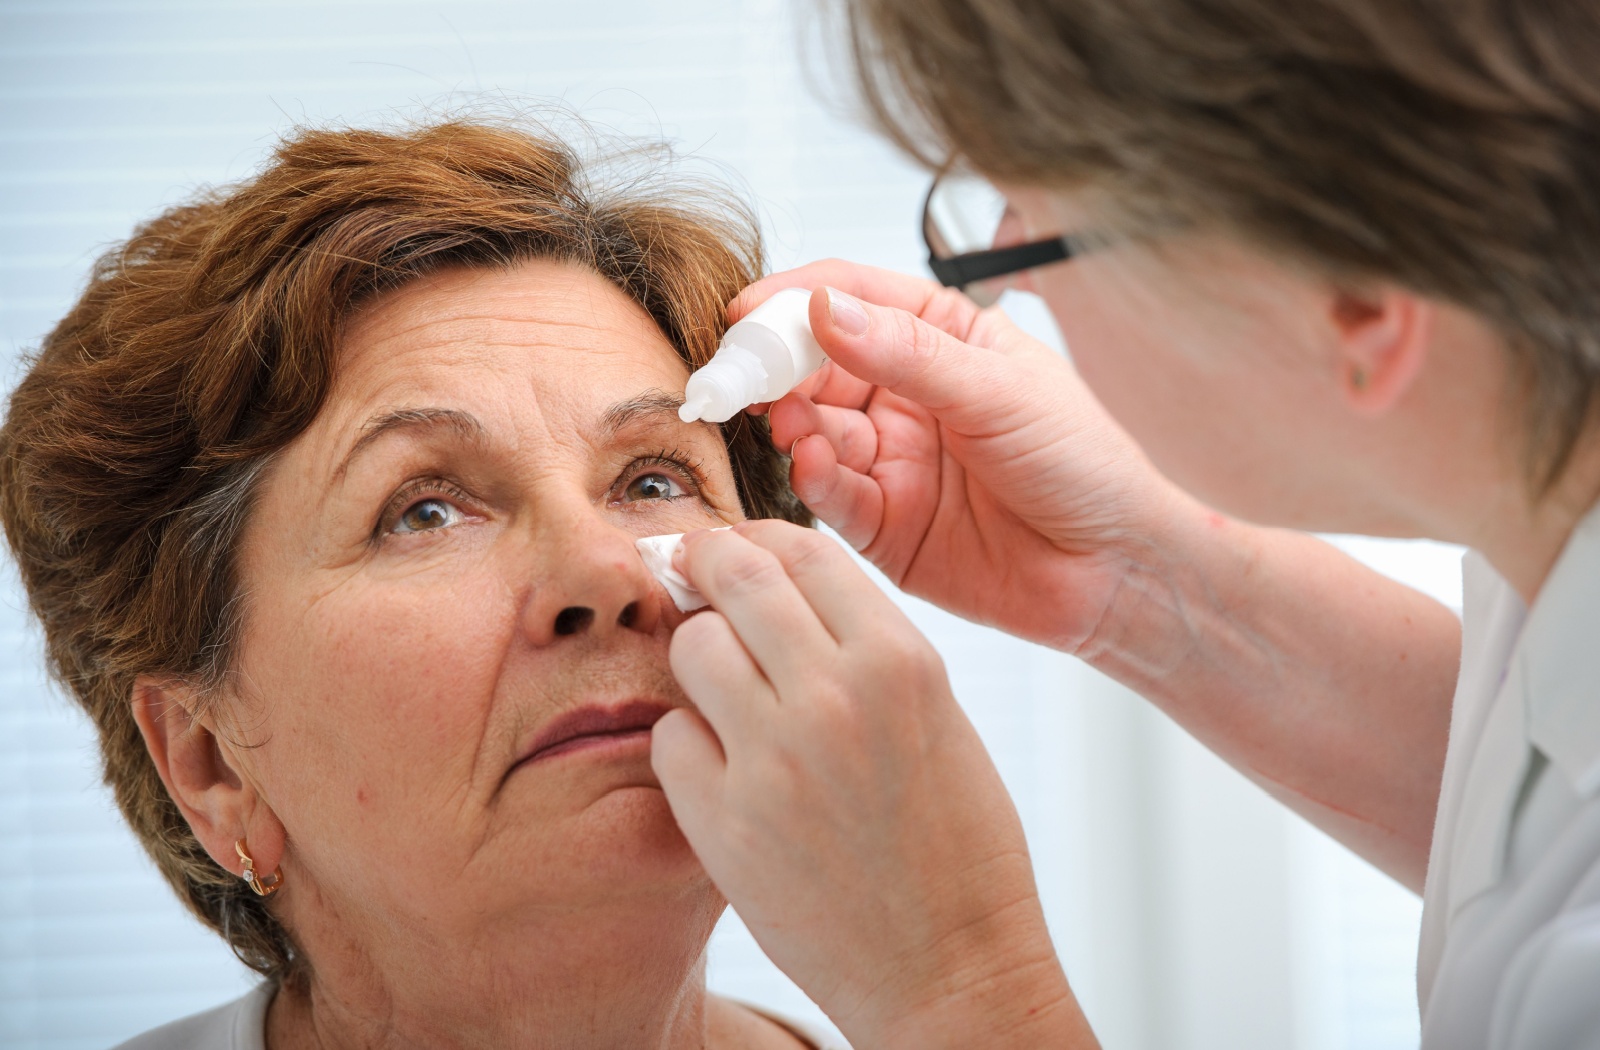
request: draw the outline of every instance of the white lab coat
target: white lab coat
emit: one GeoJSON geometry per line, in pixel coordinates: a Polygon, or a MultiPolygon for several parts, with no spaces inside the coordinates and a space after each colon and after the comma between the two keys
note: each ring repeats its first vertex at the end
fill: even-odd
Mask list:
{"type": "Polygon", "coordinates": [[[1600,1047],[1600,512],[1599,506],[1578,525],[1530,611],[1512,588],[1475,552],[1465,558],[1463,655],[1425,892],[1418,974],[1423,1050],[1547,1050],[1600,1047]]]}

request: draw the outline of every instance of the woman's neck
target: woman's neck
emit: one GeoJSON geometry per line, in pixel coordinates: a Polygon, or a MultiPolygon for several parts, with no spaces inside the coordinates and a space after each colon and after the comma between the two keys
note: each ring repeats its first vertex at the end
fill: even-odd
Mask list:
{"type": "Polygon", "coordinates": [[[672,907],[647,910],[648,915],[545,916],[535,925],[502,929],[469,943],[441,944],[397,931],[386,936],[346,938],[342,948],[330,937],[309,937],[305,946],[314,971],[305,979],[281,988],[268,1012],[268,1050],[331,1050],[348,1047],[650,1047],[665,1050],[700,1050],[718,1026],[705,989],[705,947],[720,908],[706,904],[685,915],[672,907]]]}

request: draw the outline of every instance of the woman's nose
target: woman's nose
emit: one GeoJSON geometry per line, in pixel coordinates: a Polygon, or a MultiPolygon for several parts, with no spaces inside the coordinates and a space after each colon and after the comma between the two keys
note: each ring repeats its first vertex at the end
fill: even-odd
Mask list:
{"type": "Polygon", "coordinates": [[[534,575],[526,609],[525,630],[535,644],[546,645],[577,637],[598,637],[620,632],[655,633],[664,623],[663,592],[645,567],[635,547],[633,537],[607,521],[594,519],[592,514],[538,531],[535,557],[545,564],[534,575]]]}

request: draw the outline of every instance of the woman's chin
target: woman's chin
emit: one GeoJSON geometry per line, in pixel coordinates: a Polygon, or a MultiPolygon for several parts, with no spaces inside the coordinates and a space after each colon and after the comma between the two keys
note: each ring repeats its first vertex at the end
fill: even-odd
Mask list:
{"type": "Polygon", "coordinates": [[[681,888],[698,883],[710,884],[702,866],[677,825],[663,791],[653,784],[631,783],[611,788],[566,818],[545,826],[540,842],[523,856],[542,856],[541,875],[564,882],[581,895],[592,894],[607,898],[665,888],[681,888]]]}
{"type": "Polygon", "coordinates": [[[602,857],[632,856],[669,864],[675,867],[690,867],[703,874],[699,862],[677,824],[663,791],[654,785],[637,785],[615,789],[592,804],[584,815],[583,823],[594,831],[598,855],[602,857]]]}

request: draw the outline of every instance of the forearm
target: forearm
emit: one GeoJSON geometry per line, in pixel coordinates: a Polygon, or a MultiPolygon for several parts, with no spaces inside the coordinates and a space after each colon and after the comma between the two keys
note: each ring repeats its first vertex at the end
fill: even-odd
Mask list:
{"type": "Polygon", "coordinates": [[[1131,557],[1129,570],[1099,627],[1078,654],[1156,703],[1202,742],[1335,837],[1408,886],[1420,890],[1426,866],[1448,733],[1450,705],[1459,663],[1460,623],[1452,612],[1426,596],[1384,577],[1313,537],[1290,531],[1255,528],[1191,506],[1170,520],[1171,529],[1131,557]]]}

